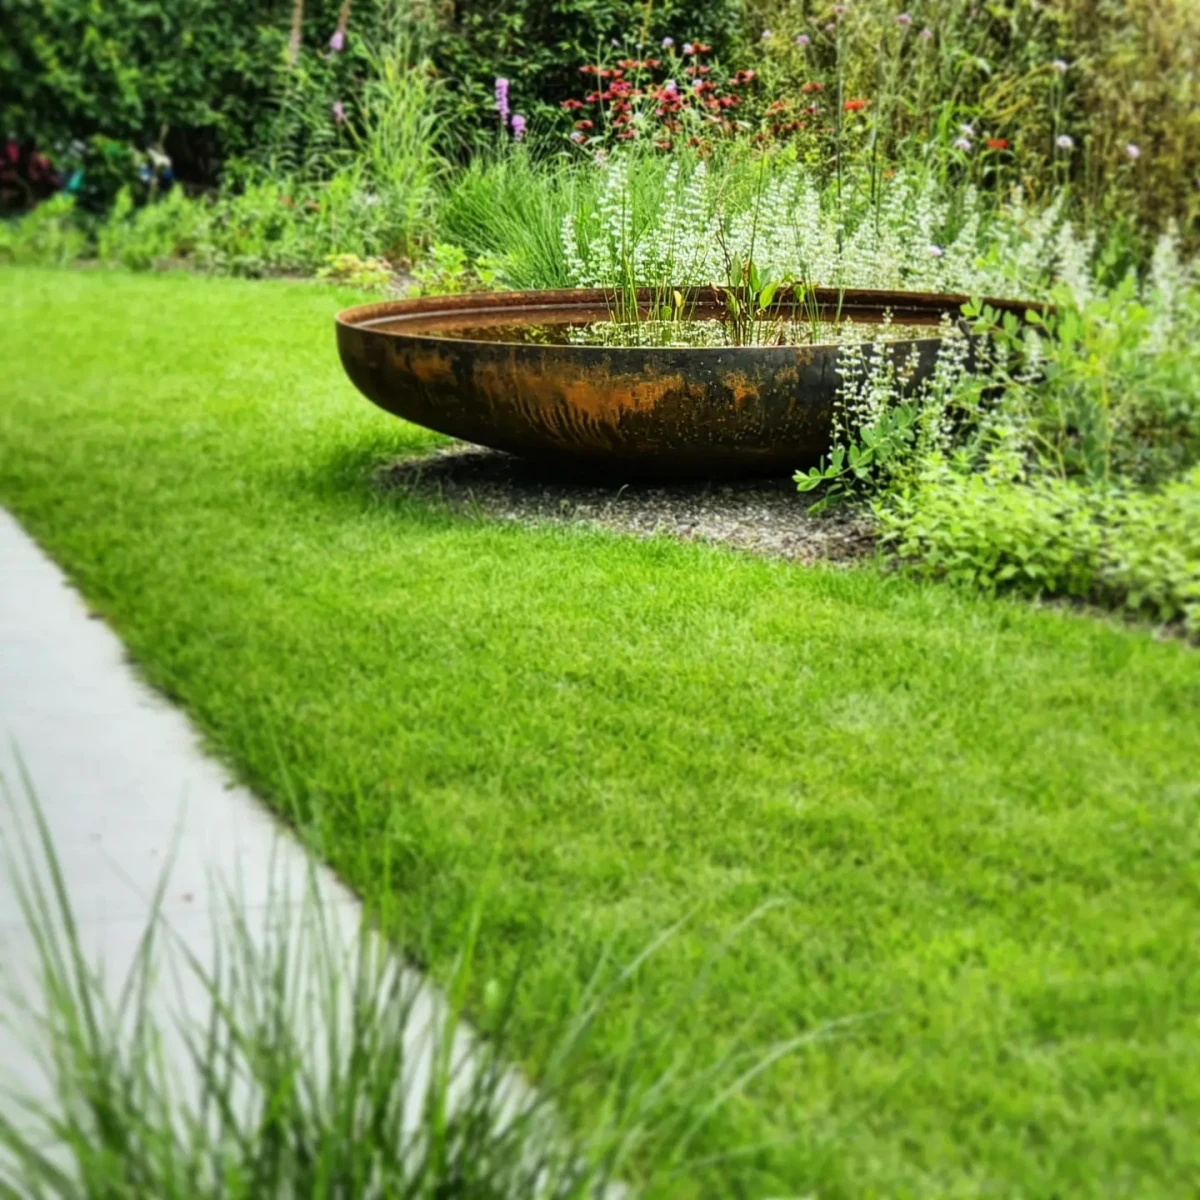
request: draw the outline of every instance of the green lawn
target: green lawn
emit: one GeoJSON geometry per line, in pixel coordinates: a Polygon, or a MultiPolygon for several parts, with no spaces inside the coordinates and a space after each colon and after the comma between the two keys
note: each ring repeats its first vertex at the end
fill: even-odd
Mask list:
{"type": "Polygon", "coordinates": [[[178,701],[263,798],[332,813],[328,856],[361,891],[392,896],[397,929],[445,972],[464,916],[492,868],[481,941],[482,980],[523,962],[518,1031],[525,1052],[608,943],[626,957],[681,915],[690,920],[609,1012],[591,1052],[601,1070],[612,1070],[635,1012],[652,1038],[637,1067],[651,1073],[676,1054],[702,1061],[752,1018],[763,1042],[844,1018],[862,1017],[780,1064],[726,1111],[707,1148],[766,1143],[681,1195],[1143,1197],[1193,1195],[1200,1168],[1200,653],[1089,617],[973,598],[875,572],[800,569],[709,548],[467,520],[376,490],[372,468],[434,439],[372,409],[343,378],[333,343],[334,294],[298,285],[9,269],[1,272],[3,385],[0,395],[0,496],[120,633],[147,677],[178,701]],[[767,900],[786,900],[739,934],[696,999],[671,1004],[723,935],[767,900]]]}

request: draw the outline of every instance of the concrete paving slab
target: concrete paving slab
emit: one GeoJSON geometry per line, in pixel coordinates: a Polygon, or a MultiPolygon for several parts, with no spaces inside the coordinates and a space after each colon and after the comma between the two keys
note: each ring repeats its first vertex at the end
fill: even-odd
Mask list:
{"type": "MultiPolygon", "coordinates": [[[[170,856],[173,863],[161,911],[175,937],[202,963],[210,963],[220,928],[228,927],[227,888],[240,897],[239,908],[260,940],[266,925],[258,916],[285,917],[318,898],[349,954],[362,928],[359,904],[326,868],[315,866],[291,833],[205,753],[186,718],[137,678],[118,639],[86,606],[58,569],[7,513],[0,509],[0,775],[19,803],[0,803],[0,846],[13,847],[18,825],[23,772],[28,774],[54,840],[89,960],[101,966],[113,990],[124,978],[151,918],[153,894],[170,856]]],[[[18,1092],[49,1100],[51,1094],[11,995],[37,1000],[37,959],[12,879],[0,858],[0,1080],[18,1092]]],[[[430,1027],[445,1020],[445,1000],[412,969],[397,963],[418,993],[409,1052],[413,1075],[411,1123],[417,1122],[430,1064],[430,1027]]],[[[203,1022],[209,1012],[209,997],[198,980],[183,973],[182,986],[164,985],[155,1002],[168,1025],[177,1017],[203,1022]]],[[[460,1031],[453,1051],[456,1061],[470,1055],[470,1038],[460,1031]]],[[[509,1105],[528,1092],[513,1075],[509,1105]]],[[[181,1042],[175,1050],[186,1070],[181,1042]]]]}

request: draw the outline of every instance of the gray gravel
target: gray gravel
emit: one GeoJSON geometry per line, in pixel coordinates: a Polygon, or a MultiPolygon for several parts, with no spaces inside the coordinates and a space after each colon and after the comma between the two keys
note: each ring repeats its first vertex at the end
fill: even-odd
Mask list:
{"type": "Polygon", "coordinates": [[[872,552],[875,528],[868,512],[841,509],[813,516],[789,477],[712,483],[624,484],[597,479],[585,480],[499,452],[468,446],[456,446],[431,454],[398,460],[380,469],[380,484],[448,504],[451,508],[529,524],[552,522],[589,525],[641,537],[668,536],[684,541],[707,541],[802,563],[848,563],[872,552]]]}

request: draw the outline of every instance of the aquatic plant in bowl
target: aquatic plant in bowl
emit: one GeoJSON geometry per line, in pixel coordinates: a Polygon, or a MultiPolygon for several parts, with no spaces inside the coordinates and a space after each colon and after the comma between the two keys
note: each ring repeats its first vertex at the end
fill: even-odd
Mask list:
{"type": "MultiPolygon", "coordinates": [[[[626,476],[715,476],[789,471],[815,462],[827,451],[839,381],[838,360],[848,343],[868,342],[865,352],[891,355],[916,385],[933,372],[947,327],[955,321],[966,296],[781,286],[768,295],[718,287],[678,289],[586,289],[429,297],[354,307],[337,316],[338,347],[346,372],[366,397],[397,416],[463,440],[524,456],[579,463],[626,476]]],[[[1024,303],[993,301],[998,310],[1024,314],[1024,303]]]]}

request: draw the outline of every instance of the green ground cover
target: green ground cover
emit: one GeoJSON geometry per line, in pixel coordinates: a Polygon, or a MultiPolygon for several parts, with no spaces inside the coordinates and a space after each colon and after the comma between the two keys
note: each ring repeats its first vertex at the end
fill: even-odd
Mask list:
{"type": "Polygon", "coordinates": [[[8,269],[1,274],[0,499],[66,568],[151,680],[193,715],[212,743],[269,803],[323,814],[326,855],[367,896],[387,895],[398,933],[445,975],[466,913],[488,878],[478,984],[522,965],[516,1031],[527,1055],[606,948],[627,958],[673,921],[689,918],[605,1017],[590,1053],[600,1079],[618,1069],[640,1022],[633,1069],[647,1073],[718,1052],[747,1024],[762,1043],[851,1018],[756,1081],[705,1136],[712,1153],[755,1144],[680,1194],[866,1196],[1182,1196],[1200,1176],[1200,974],[1194,967],[1200,872],[1200,655],[1094,617],[979,598],[865,569],[806,570],[708,548],[474,521],[377,489],[373,468],[436,439],[372,410],[342,377],[332,343],[332,293],[303,285],[8,269]],[[783,900],[738,934],[698,995],[676,1003],[697,968],[751,912],[783,900]]]}

